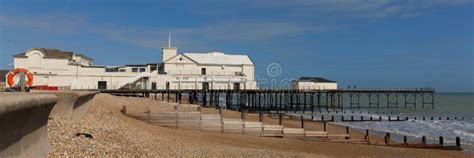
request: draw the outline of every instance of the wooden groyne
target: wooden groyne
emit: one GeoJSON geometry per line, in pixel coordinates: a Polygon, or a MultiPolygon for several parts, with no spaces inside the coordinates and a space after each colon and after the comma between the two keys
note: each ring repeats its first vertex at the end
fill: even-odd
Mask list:
{"type": "MultiPolygon", "coordinates": [[[[203,131],[210,132],[247,135],[251,136],[268,137],[273,137],[289,139],[298,139],[316,141],[345,142],[356,143],[365,143],[373,145],[382,145],[377,143],[371,143],[370,138],[370,130],[366,129],[363,139],[352,138],[350,131],[353,130],[346,126],[345,134],[340,134],[330,133],[327,124],[335,119],[323,121],[323,130],[309,130],[305,127],[308,121],[314,121],[313,119],[309,119],[301,115],[297,116],[280,113],[274,113],[268,114],[261,112],[258,113],[258,121],[248,121],[246,111],[240,111],[240,118],[228,118],[224,117],[223,107],[219,108],[219,113],[213,114],[202,114],[200,106],[196,105],[196,111],[186,112],[182,112],[178,111],[180,104],[173,106],[175,111],[167,112],[160,112],[146,111],[141,114],[137,114],[127,113],[127,106],[123,106],[121,111],[125,115],[142,120],[149,123],[165,127],[172,128],[203,131]],[[285,127],[283,122],[287,119],[301,122],[299,127],[285,127]],[[265,124],[265,114],[271,118],[278,118],[278,124],[265,124]]],[[[405,135],[403,144],[391,140],[391,135],[389,132],[385,137],[385,146],[415,148],[441,149],[446,150],[462,150],[460,141],[460,137],[456,138],[456,145],[445,144],[442,136],[438,144],[428,144],[424,136],[421,143],[409,143],[405,135]]]]}
{"type": "MultiPolygon", "coordinates": [[[[368,139],[361,140],[351,139],[349,127],[346,127],[346,134],[339,134],[329,133],[325,121],[324,125],[324,129],[320,131],[309,130],[305,128],[305,122],[312,121],[302,117],[302,116],[297,119],[301,122],[300,127],[287,127],[283,126],[285,114],[278,114],[279,120],[279,125],[270,124],[266,124],[264,119],[266,115],[274,115],[270,114],[259,113],[259,121],[250,121],[246,119],[246,113],[242,111],[240,118],[226,118],[223,113],[223,109],[219,110],[219,114],[203,114],[198,107],[196,111],[186,112],[176,111],[179,105],[174,106],[175,111],[167,112],[146,111],[141,114],[133,114],[127,112],[127,106],[123,106],[121,111],[125,115],[153,124],[165,127],[172,128],[194,130],[199,130],[209,132],[236,134],[265,137],[272,137],[298,139],[303,139],[324,141],[363,142],[368,143],[368,139]]],[[[294,119],[291,116],[290,119],[294,119]]]]}
{"type": "Polygon", "coordinates": [[[456,137],[455,140],[455,144],[445,144],[444,139],[444,137],[440,136],[438,140],[439,140],[439,144],[428,144],[427,141],[426,137],[424,136],[421,137],[421,142],[419,143],[409,143],[408,141],[408,137],[406,136],[403,137],[403,143],[399,143],[391,141],[391,133],[387,133],[384,137],[384,139],[385,145],[393,147],[397,147],[416,148],[421,148],[434,149],[453,150],[463,150],[461,147],[461,141],[460,137],[456,137]]]}

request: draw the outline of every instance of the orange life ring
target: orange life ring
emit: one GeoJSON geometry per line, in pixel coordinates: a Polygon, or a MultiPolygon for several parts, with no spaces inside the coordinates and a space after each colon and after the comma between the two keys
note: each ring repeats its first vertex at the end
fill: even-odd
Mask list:
{"type": "Polygon", "coordinates": [[[13,79],[15,75],[16,75],[21,72],[24,72],[22,73],[26,74],[27,78],[26,86],[31,86],[33,82],[33,74],[26,69],[22,68],[17,68],[13,70],[8,73],[7,80],[8,85],[11,87],[15,84],[13,79]]]}

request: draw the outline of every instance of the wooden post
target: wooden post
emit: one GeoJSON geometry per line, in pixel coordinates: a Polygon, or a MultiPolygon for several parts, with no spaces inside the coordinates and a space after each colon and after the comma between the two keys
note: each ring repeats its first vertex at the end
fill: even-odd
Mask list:
{"type": "Polygon", "coordinates": [[[151,111],[149,110],[146,111],[148,118],[148,122],[151,122],[151,111]]]}
{"type": "Polygon", "coordinates": [[[461,147],[460,137],[456,137],[456,145],[457,147],[461,147]]]}
{"type": "Polygon", "coordinates": [[[366,134],[365,139],[368,140],[366,141],[370,143],[370,133],[368,128],[366,131],[366,134]]]}
{"type": "Polygon", "coordinates": [[[167,90],[167,102],[170,102],[170,92],[171,91],[167,90]]]}
{"type": "Polygon", "coordinates": [[[283,126],[283,115],[281,112],[279,115],[279,125],[283,126]]]}
{"type": "Polygon", "coordinates": [[[388,117],[388,121],[391,121],[391,117],[389,115],[388,117]]]}
{"type": "MultiPolygon", "coordinates": [[[[349,136],[350,136],[350,130],[348,126],[346,126],[346,134],[349,136]]],[[[349,139],[349,137],[346,137],[345,139],[349,139]]]]}
{"type": "Polygon", "coordinates": [[[305,129],[304,128],[304,118],[302,114],[301,116],[301,128],[305,129]]]}
{"type": "Polygon", "coordinates": [[[444,139],[441,135],[439,138],[439,143],[442,147],[444,144],[444,139]]]}
{"type": "Polygon", "coordinates": [[[245,121],[245,111],[243,110],[241,110],[241,117],[242,121],[245,121]]]}
{"type": "Polygon", "coordinates": [[[321,116],[321,121],[325,122],[324,121],[324,115],[321,116]]]}
{"type": "Polygon", "coordinates": [[[125,104],[122,108],[122,112],[121,110],[122,114],[126,115],[126,108],[125,104]]]}
{"type": "Polygon", "coordinates": [[[390,139],[390,133],[387,132],[385,138],[384,136],[385,139],[384,140],[386,145],[389,145],[391,137],[390,139]]]}
{"type": "Polygon", "coordinates": [[[325,133],[327,130],[327,123],[325,122],[323,122],[324,128],[325,133]]]}
{"type": "Polygon", "coordinates": [[[260,110],[259,113],[259,121],[263,123],[264,119],[263,121],[263,114],[260,110]]]}
{"type": "Polygon", "coordinates": [[[331,116],[331,121],[334,122],[334,116],[331,116]]]}
{"type": "Polygon", "coordinates": [[[422,144],[426,144],[426,137],[424,136],[422,136],[422,144]]]}
{"type": "Polygon", "coordinates": [[[408,144],[407,141],[407,136],[404,136],[403,139],[404,144],[407,145],[408,144]]]}

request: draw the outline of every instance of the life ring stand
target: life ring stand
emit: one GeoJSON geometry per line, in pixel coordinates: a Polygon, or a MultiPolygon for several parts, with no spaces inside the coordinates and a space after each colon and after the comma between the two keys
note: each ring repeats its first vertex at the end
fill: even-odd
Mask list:
{"type": "Polygon", "coordinates": [[[9,72],[7,78],[7,82],[10,87],[13,87],[14,83],[15,84],[13,79],[16,74],[17,76],[17,74],[22,72],[26,75],[28,79],[26,83],[26,86],[29,87],[32,85],[33,81],[33,74],[26,69],[24,68],[17,68],[9,72]]]}

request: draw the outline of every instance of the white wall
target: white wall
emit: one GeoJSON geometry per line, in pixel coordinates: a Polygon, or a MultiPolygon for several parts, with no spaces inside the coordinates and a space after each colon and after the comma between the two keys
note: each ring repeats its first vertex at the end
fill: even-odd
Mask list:
{"type": "MultiPolygon", "coordinates": [[[[98,86],[98,81],[107,81],[107,89],[117,89],[127,83],[136,81],[145,76],[149,77],[149,81],[145,83],[147,88],[151,89],[152,82],[157,83],[157,89],[165,89],[166,82],[170,82],[170,89],[186,89],[195,88],[202,89],[202,82],[208,82],[211,89],[233,89],[234,83],[240,83],[240,89],[253,89],[257,88],[254,78],[254,65],[201,65],[180,54],[172,59],[164,63],[166,75],[157,73],[157,71],[149,72],[149,66],[146,72],[132,72],[132,66],[118,68],[127,70],[124,72],[106,72],[104,67],[95,67],[75,65],[68,65],[74,61],[66,59],[56,59],[44,58],[44,56],[39,50],[33,50],[26,53],[27,58],[14,58],[14,68],[25,68],[32,72],[34,77],[33,86],[43,85],[63,87],[69,87],[72,89],[96,89],[98,86]],[[201,68],[206,68],[206,75],[201,75],[201,68]],[[244,76],[236,75],[236,72],[245,74],[244,76]]],[[[164,55],[170,56],[177,51],[175,49],[164,49],[164,55]]],[[[82,62],[82,58],[75,56],[74,59],[82,62]]]]}
{"type": "Polygon", "coordinates": [[[293,82],[293,87],[294,89],[307,90],[332,90],[337,89],[337,83],[330,83],[312,82],[306,82],[296,81],[298,82],[293,82]]]}

